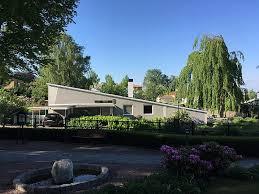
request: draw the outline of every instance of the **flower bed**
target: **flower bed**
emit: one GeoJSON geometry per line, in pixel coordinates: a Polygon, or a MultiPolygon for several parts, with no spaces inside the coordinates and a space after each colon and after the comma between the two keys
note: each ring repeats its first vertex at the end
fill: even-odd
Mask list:
{"type": "Polygon", "coordinates": [[[163,166],[179,175],[191,174],[195,176],[201,177],[207,176],[208,174],[221,172],[229,166],[233,162],[238,160],[242,158],[242,156],[237,154],[235,150],[227,146],[222,146],[213,142],[209,142],[211,143],[206,143],[199,145],[191,147],[182,147],[178,148],[165,145],[161,146],[161,151],[165,154],[162,162],[163,166]]]}

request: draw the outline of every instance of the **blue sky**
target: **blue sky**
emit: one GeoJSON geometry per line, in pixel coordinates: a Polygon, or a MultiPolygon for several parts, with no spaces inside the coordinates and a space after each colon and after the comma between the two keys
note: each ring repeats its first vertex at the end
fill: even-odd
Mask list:
{"type": "Polygon", "coordinates": [[[137,83],[142,83],[146,70],[152,68],[158,68],[168,75],[179,75],[180,71],[186,64],[188,55],[192,50],[192,46],[195,38],[204,34],[208,34],[223,35],[229,49],[229,51],[238,50],[242,51],[245,56],[245,60],[243,64],[243,75],[247,87],[255,89],[259,91],[259,69],[255,69],[259,62],[259,0],[161,0],[81,0],[77,10],[77,15],[74,19],[76,24],[70,24],[67,29],[69,34],[73,36],[77,43],[85,47],[85,54],[91,56],[91,65],[103,82],[105,74],[111,74],[118,83],[126,74],[137,83]]]}

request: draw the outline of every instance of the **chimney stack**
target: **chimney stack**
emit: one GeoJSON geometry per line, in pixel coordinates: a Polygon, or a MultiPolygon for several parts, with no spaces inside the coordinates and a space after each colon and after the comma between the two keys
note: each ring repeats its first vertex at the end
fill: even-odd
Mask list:
{"type": "Polygon", "coordinates": [[[128,82],[128,97],[129,97],[133,98],[133,94],[134,90],[133,85],[133,79],[129,79],[128,82]]]}

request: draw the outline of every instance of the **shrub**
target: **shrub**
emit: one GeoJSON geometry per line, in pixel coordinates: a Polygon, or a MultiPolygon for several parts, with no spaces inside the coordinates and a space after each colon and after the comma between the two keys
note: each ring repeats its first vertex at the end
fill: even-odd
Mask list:
{"type": "Polygon", "coordinates": [[[71,118],[67,125],[71,127],[72,128],[83,128],[90,129],[107,128],[113,130],[126,130],[132,128],[133,128],[134,124],[132,120],[130,118],[118,116],[82,116],[84,117],[76,118],[71,118]]]}
{"type": "Polygon", "coordinates": [[[26,109],[26,100],[15,95],[10,93],[10,92],[3,90],[5,89],[0,89],[0,123],[3,124],[16,113],[20,111],[25,111],[26,109]]]}
{"type": "Polygon", "coordinates": [[[162,146],[160,150],[164,153],[164,158],[162,162],[165,167],[170,170],[175,171],[177,175],[184,175],[190,173],[197,177],[203,177],[207,175],[212,172],[217,173],[225,169],[233,162],[241,158],[241,156],[236,153],[234,149],[227,146],[220,146],[219,144],[212,142],[206,143],[199,145],[191,147],[182,147],[178,148],[165,145],[162,146]]]}
{"type": "Polygon", "coordinates": [[[175,117],[167,118],[153,118],[152,120],[144,119],[146,118],[134,119],[134,120],[127,117],[117,116],[84,116],[77,118],[70,118],[70,119],[67,125],[71,128],[78,128],[93,129],[97,128],[116,130],[135,130],[164,131],[168,131],[180,133],[184,133],[186,128],[187,129],[191,129],[192,128],[192,124],[191,120],[186,120],[186,116],[189,114],[182,113],[178,113],[182,115],[179,119],[175,117]]]}
{"type": "Polygon", "coordinates": [[[99,190],[96,190],[90,191],[86,194],[150,194],[162,193],[165,194],[178,194],[182,193],[187,194],[200,194],[202,191],[204,183],[200,180],[196,180],[191,177],[176,177],[166,172],[160,172],[144,178],[143,180],[139,180],[131,181],[120,187],[118,186],[108,185],[103,188],[99,190]]]}
{"type": "Polygon", "coordinates": [[[245,180],[259,180],[259,165],[256,165],[250,168],[246,168],[238,166],[239,165],[235,165],[229,168],[225,171],[225,176],[236,179],[245,180]]]}

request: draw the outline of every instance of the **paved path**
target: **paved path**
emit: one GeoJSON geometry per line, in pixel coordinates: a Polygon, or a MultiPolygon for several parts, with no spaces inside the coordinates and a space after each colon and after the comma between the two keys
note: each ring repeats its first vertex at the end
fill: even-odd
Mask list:
{"type": "Polygon", "coordinates": [[[109,167],[114,175],[115,179],[127,179],[139,177],[149,174],[159,167],[161,156],[158,150],[143,149],[134,147],[118,146],[73,144],[54,142],[28,142],[23,145],[17,145],[15,141],[8,141],[0,140],[0,193],[6,191],[6,188],[11,188],[12,179],[19,174],[29,169],[31,169],[50,166],[56,159],[68,158],[75,162],[81,162],[97,164],[101,164],[109,167]]]}

